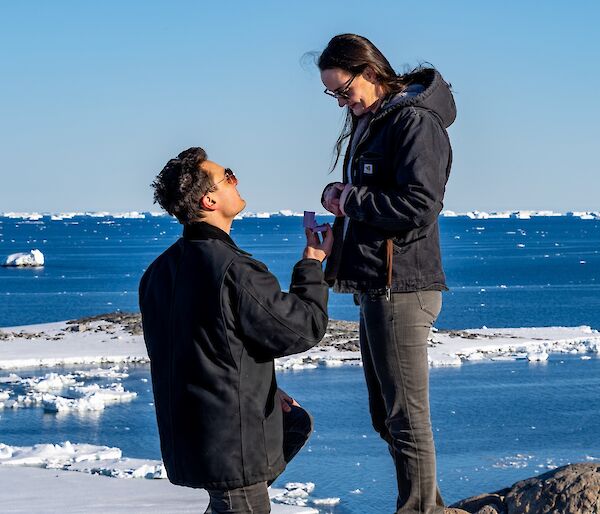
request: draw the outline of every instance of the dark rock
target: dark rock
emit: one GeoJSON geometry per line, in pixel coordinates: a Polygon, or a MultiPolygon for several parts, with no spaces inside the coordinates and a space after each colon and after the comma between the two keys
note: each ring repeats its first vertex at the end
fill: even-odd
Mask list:
{"type": "Polygon", "coordinates": [[[477,511],[475,514],[503,514],[506,512],[503,507],[502,510],[499,510],[495,507],[491,505],[486,505],[477,511]]]}
{"type": "Polygon", "coordinates": [[[86,325],[93,322],[104,322],[112,325],[114,324],[121,325],[126,332],[133,336],[142,334],[141,315],[138,313],[116,312],[108,313],[81,318],[77,320],[68,321],[67,324],[72,325],[86,325]]]}
{"type": "Polygon", "coordinates": [[[578,463],[561,467],[536,477],[530,478],[516,483],[511,487],[494,493],[475,496],[455,503],[451,507],[463,509],[472,514],[600,514],[600,463],[578,463]]]}
{"type": "Polygon", "coordinates": [[[82,323],[78,323],[68,322],[69,325],[66,330],[73,332],[81,332],[86,331],[88,327],[84,324],[82,323]]]}
{"type": "Polygon", "coordinates": [[[510,514],[523,513],[589,514],[600,513],[600,463],[579,463],[562,467],[539,476],[516,483],[506,496],[505,503],[510,514]]]}
{"type": "Polygon", "coordinates": [[[466,510],[470,513],[485,514],[494,514],[496,513],[505,514],[506,510],[504,502],[504,495],[499,493],[504,492],[505,495],[508,489],[495,493],[478,495],[458,502],[451,506],[466,510]],[[483,509],[487,507],[494,510],[488,510],[487,512],[483,509]]]}
{"type": "Polygon", "coordinates": [[[341,351],[347,351],[358,352],[360,349],[358,337],[358,323],[338,320],[330,320],[328,325],[327,332],[325,336],[318,346],[331,346],[341,351]]]}

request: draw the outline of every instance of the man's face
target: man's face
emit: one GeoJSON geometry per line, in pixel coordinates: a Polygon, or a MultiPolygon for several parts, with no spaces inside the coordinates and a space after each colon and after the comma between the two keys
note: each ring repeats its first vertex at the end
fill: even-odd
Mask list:
{"type": "Polygon", "coordinates": [[[237,189],[237,179],[229,179],[226,175],[226,169],[215,162],[206,160],[202,163],[201,167],[209,177],[215,186],[204,196],[209,196],[214,203],[215,209],[219,211],[226,218],[233,218],[245,208],[246,202],[241,197],[237,189]]]}

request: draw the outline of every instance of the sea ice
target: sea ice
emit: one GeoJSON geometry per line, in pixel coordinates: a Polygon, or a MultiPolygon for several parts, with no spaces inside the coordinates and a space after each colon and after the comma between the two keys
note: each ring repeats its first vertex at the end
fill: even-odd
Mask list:
{"type": "Polygon", "coordinates": [[[113,218],[118,219],[143,219],[145,218],[145,214],[140,213],[137,211],[132,211],[130,212],[123,212],[115,213],[113,214],[113,218]]]}
{"type": "Polygon", "coordinates": [[[527,359],[532,362],[541,361],[539,362],[548,360],[549,356],[547,352],[543,351],[535,352],[537,351],[527,352],[527,359]]]}
{"type": "Polygon", "coordinates": [[[341,502],[339,497],[333,497],[331,498],[324,498],[318,499],[316,498],[312,500],[312,503],[316,505],[323,505],[330,506],[337,505],[341,502]]]}
{"type": "Polygon", "coordinates": [[[300,482],[289,482],[284,485],[286,490],[291,490],[302,489],[306,491],[307,493],[311,493],[313,492],[315,488],[315,484],[311,482],[304,483],[300,482]]]}
{"type": "Polygon", "coordinates": [[[14,253],[8,256],[4,262],[3,266],[8,267],[40,267],[44,266],[44,256],[42,252],[36,249],[34,249],[29,252],[14,253]]]}
{"type": "Polygon", "coordinates": [[[100,398],[96,397],[73,399],[52,395],[44,395],[42,403],[45,411],[54,413],[70,411],[100,411],[105,408],[105,404],[100,398]]]}
{"type": "Polygon", "coordinates": [[[315,490],[315,484],[311,482],[304,483],[298,482],[285,483],[285,490],[272,499],[278,503],[304,507],[308,504],[310,494],[315,490]]]}
{"type": "Polygon", "coordinates": [[[0,400],[0,409],[28,408],[41,406],[45,411],[54,413],[72,411],[83,412],[102,411],[107,404],[130,401],[137,397],[137,393],[126,391],[120,383],[114,383],[104,387],[94,383],[85,385],[75,379],[79,376],[103,376],[121,375],[114,368],[108,370],[94,370],[90,372],[82,371],[63,375],[55,373],[49,373],[41,377],[35,377],[22,379],[16,375],[0,378],[10,389],[1,392],[0,400]],[[57,394],[62,391],[68,391],[70,398],[57,394]],[[11,392],[15,398],[9,399],[11,392]]]}

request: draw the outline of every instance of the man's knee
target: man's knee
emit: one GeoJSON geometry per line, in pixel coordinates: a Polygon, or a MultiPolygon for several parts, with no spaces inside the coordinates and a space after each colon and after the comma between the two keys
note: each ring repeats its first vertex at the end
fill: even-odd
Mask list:
{"type": "Polygon", "coordinates": [[[284,412],[283,419],[284,427],[284,446],[283,451],[284,455],[284,459],[288,464],[294,456],[299,452],[301,448],[305,445],[313,430],[313,418],[306,410],[301,407],[292,405],[290,412],[284,412]]]}
{"type": "Polygon", "coordinates": [[[384,440],[390,444],[391,438],[390,433],[386,424],[386,420],[384,416],[379,415],[371,411],[371,417],[372,425],[374,429],[380,436],[384,440]]]}
{"type": "Polygon", "coordinates": [[[303,407],[295,405],[291,405],[291,410],[288,412],[284,412],[283,416],[284,424],[284,432],[288,433],[293,432],[299,435],[304,434],[306,440],[308,439],[313,430],[314,424],[313,417],[303,407]]]}
{"type": "Polygon", "coordinates": [[[225,490],[208,490],[210,498],[210,503],[207,512],[214,514],[248,514],[252,513],[261,514],[268,514],[271,510],[270,501],[265,481],[240,488],[225,490]]]}

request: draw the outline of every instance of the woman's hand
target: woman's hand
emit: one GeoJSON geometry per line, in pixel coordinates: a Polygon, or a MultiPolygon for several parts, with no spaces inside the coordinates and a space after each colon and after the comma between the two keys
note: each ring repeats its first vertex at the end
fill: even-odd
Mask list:
{"type": "Polygon", "coordinates": [[[340,197],[346,185],[340,182],[335,182],[328,185],[324,190],[322,194],[322,204],[324,208],[333,214],[337,217],[345,216],[341,209],[340,202],[340,197]]]}
{"type": "Polygon", "coordinates": [[[314,233],[311,229],[305,229],[305,233],[307,241],[307,244],[304,251],[303,258],[310,259],[315,259],[322,262],[331,254],[333,243],[333,232],[329,224],[327,224],[325,232],[323,232],[323,238],[321,242],[318,233],[314,233]]]}

